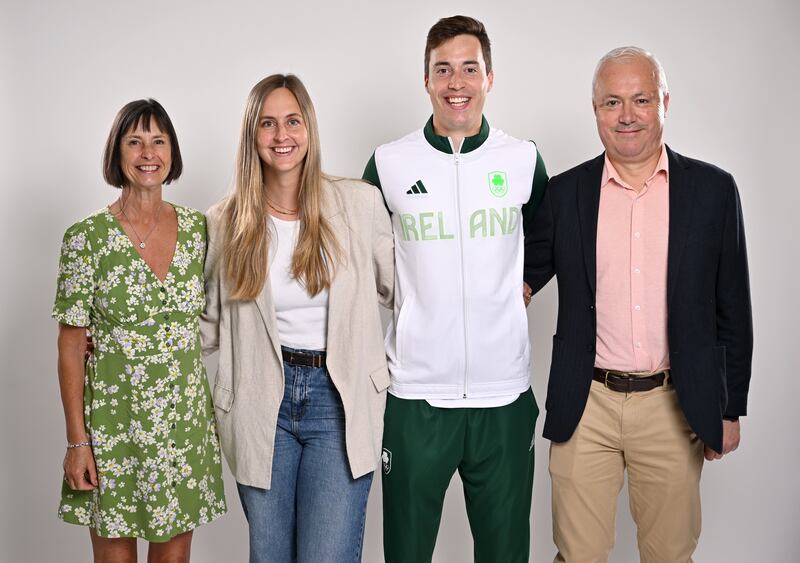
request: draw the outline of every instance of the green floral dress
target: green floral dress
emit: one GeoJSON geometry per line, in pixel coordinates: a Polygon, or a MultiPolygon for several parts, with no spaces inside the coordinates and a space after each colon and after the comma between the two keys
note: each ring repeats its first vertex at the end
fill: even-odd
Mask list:
{"type": "Polygon", "coordinates": [[[199,319],[205,302],[203,270],[206,240],[205,219],[199,212],[174,205],[178,220],[178,239],[172,263],[163,283],[154,275],[107,207],[70,227],[64,235],[53,317],[63,324],[90,328],[96,349],[85,370],[85,419],[98,471],[99,487],[92,491],[74,491],[63,483],[59,517],[65,521],[92,527],[101,537],[139,537],[160,543],[223,515],[226,509],[221,471],[221,458],[208,382],[201,354],[199,319]]]}

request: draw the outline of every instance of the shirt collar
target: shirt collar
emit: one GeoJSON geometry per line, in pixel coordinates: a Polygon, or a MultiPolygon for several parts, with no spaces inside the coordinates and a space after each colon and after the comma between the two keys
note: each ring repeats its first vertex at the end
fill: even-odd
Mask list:
{"type": "MultiPolygon", "coordinates": [[[[605,154],[604,165],[601,181],[601,187],[605,187],[612,179],[617,184],[625,188],[630,188],[621,177],[609,159],[607,153],[605,154]]],[[[665,144],[662,144],[660,156],[653,173],[647,180],[648,184],[657,175],[662,171],[668,183],[669,180],[668,157],[665,144]]]]}
{"type": "MultiPolygon", "coordinates": [[[[448,137],[441,136],[436,134],[433,127],[433,116],[431,116],[423,129],[424,135],[429,144],[434,148],[447,154],[452,154],[453,151],[448,137]]],[[[476,135],[464,138],[461,145],[460,154],[468,153],[480,147],[488,137],[490,130],[488,122],[483,115],[479,132],[476,135]]]]}

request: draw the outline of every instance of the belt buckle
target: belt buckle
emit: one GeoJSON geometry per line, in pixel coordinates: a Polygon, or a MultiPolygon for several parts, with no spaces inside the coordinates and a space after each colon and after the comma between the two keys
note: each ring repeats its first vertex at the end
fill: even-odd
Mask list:
{"type": "Polygon", "coordinates": [[[629,379],[629,374],[626,374],[622,372],[615,372],[612,370],[604,370],[605,374],[605,377],[604,384],[607,389],[609,388],[608,383],[608,378],[611,373],[621,379],[629,379]]]}
{"type": "Polygon", "coordinates": [[[610,389],[608,383],[608,378],[611,373],[620,379],[625,381],[625,387],[624,392],[627,394],[632,392],[631,388],[632,382],[635,378],[629,373],[623,372],[617,372],[613,370],[604,370],[605,376],[604,384],[607,389],[610,389]]]}

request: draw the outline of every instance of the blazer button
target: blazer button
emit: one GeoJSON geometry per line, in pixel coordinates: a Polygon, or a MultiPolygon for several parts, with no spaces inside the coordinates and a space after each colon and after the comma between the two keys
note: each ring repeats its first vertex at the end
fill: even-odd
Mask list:
{"type": "Polygon", "coordinates": [[[595,306],[594,305],[590,305],[589,308],[590,311],[594,311],[595,310],[595,306]]]}

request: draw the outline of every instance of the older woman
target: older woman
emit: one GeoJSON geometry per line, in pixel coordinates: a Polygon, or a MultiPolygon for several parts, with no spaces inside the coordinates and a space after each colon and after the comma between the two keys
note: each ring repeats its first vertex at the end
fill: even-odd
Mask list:
{"type": "Polygon", "coordinates": [[[259,82],[250,92],[241,131],[234,193],[208,211],[209,251],[206,264],[207,302],[203,343],[209,350],[220,349],[219,366],[213,393],[223,450],[235,477],[249,527],[251,562],[347,563],[360,561],[367,497],[379,455],[388,378],[378,303],[391,304],[393,281],[393,245],[389,218],[379,191],[356,180],[333,179],[321,173],[319,138],[313,104],[297,76],[273,75],[259,82]]]}
{"type": "Polygon", "coordinates": [[[109,135],[103,165],[106,182],[122,190],[115,202],[70,227],[64,236],[53,317],[59,321],[58,368],[68,441],[59,516],[67,522],[89,526],[96,562],[136,562],[136,537],[151,541],[148,561],[188,561],[192,529],[225,513],[220,455],[208,385],[201,358],[199,316],[204,307],[203,270],[206,237],[204,216],[199,212],[162,201],[162,187],[181,176],[182,163],[174,127],[162,106],[153,100],[137,100],[120,109],[109,135]],[[88,327],[94,336],[94,354],[84,366],[85,331],[88,327]]]}

